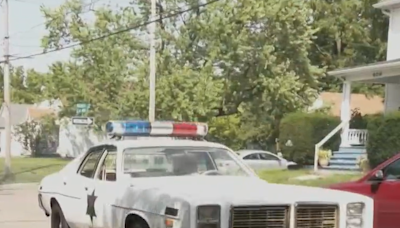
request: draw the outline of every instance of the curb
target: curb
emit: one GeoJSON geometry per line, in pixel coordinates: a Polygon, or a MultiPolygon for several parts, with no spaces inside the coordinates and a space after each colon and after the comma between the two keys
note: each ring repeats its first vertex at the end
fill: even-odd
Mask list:
{"type": "Polygon", "coordinates": [[[38,182],[34,182],[32,183],[21,183],[5,184],[0,184],[0,190],[12,190],[23,189],[31,187],[36,187],[40,184],[38,182]]]}

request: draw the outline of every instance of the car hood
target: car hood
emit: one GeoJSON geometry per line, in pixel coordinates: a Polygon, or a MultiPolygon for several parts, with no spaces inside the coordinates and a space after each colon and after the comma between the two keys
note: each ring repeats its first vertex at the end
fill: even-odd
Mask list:
{"type": "Polygon", "coordinates": [[[170,177],[150,178],[142,179],[138,178],[131,181],[133,188],[137,187],[143,189],[158,189],[159,194],[174,196],[185,199],[187,201],[198,201],[202,203],[208,202],[213,203],[222,201],[239,204],[244,203],[256,203],[264,200],[269,202],[286,203],[291,203],[301,201],[340,202],[347,202],[350,198],[352,201],[357,200],[362,200],[366,197],[361,195],[329,189],[291,185],[273,184],[256,177],[211,176],[182,176],[178,177],[170,177]]]}

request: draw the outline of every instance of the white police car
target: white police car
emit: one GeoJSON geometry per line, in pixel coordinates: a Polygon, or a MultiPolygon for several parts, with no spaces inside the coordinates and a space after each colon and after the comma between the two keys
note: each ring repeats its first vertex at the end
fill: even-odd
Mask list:
{"type": "Polygon", "coordinates": [[[270,184],[262,180],[238,158],[233,151],[223,145],[205,141],[201,138],[207,134],[206,124],[129,121],[110,121],[106,126],[108,134],[120,140],[110,141],[91,148],[85,153],[71,162],[59,172],[45,177],[40,184],[38,195],[40,206],[46,215],[51,216],[51,227],[76,228],[94,227],[99,228],[231,228],[251,227],[270,228],[368,228],[372,227],[373,211],[373,199],[356,194],[326,189],[274,184],[270,184]]]}

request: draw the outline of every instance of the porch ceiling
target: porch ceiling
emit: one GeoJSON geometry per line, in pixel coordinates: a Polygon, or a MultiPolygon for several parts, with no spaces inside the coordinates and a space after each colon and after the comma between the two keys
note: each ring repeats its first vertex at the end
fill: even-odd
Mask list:
{"type": "Polygon", "coordinates": [[[381,0],[381,1],[373,5],[374,8],[376,8],[384,10],[388,10],[400,7],[400,0],[381,0]]]}
{"type": "Polygon", "coordinates": [[[358,82],[367,83],[371,83],[388,84],[400,84],[400,75],[396,76],[388,77],[383,77],[375,78],[371,80],[361,80],[358,82]]]}
{"type": "Polygon", "coordinates": [[[388,79],[392,77],[396,77],[400,76],[400,59],[395,59],[397,60],[393,60],[375,63],[357,67],[340,69],[338,70],[328,72],[328,76],[329,75],[342,78],[343,80],[352,81],[359,81],[375,83],[400,83],[399,79],[395,82],[388,82],[396,79],[388,79]]]}

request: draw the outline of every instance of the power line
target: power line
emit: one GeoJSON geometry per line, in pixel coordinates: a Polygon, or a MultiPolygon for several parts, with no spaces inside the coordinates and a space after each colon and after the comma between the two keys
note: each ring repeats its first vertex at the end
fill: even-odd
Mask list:
{"type": "Polygon", "coordinates": [[[36,5],[40,5],[40,3],[30,1],[18,0],[14,0],[12,1],[23,3],[33,4],[36,5]]]}
{"type": "MultiPolygon", "coordinates": [[[[83,41],[69,45],[68,45],[50,50],[19,57],[11,58],[10,57],[9,61],[13,61],[22,59],[26,59],[38,56],[45,55],[49,53],[57,52],[65,49],[69,49],[78,46],[90,43],[96,41],[104,39],[109,37],[127,32],[159,21],[180,15],[181,14],[195,10],[201,7],[205,7],[206,6],[217,2],[221,0],[211,0],[211,1],[191,7],[185,10],[183,10],[168,14],[165,16],[155,20],[151,20],[140,24],[128,27],[127,28],[110,33],[85,41],[83,41]]],[[[4,63],[3,59],[0,63],[4,63]]],[[[173,9],[172,12],[174,11],[173,9]]]]}
{"type": "MultiPolygon", "coordinates": [[[[52,19],[48,22],[45,22],[37,24],[28,29],[28,30],[16,32],[11,34],[10,37],[20,34],[22,34],[30,32],[30,31],[48,23],[50,23],[54,21],[55,19],[56,18],[52,19]]],[[[91,2],[86,4],[82,5],[82,8],[85,8],[91,6],[96,3],[103,0],[91,0],[91,2]]],[[[23,3],[31,3],[31,2],[20,0],[13,0],[15,1],[23,3]]],[[[89,10],[90,11],[83,12],[80,14],[85,14],[91,11],[89,10]]]]}

